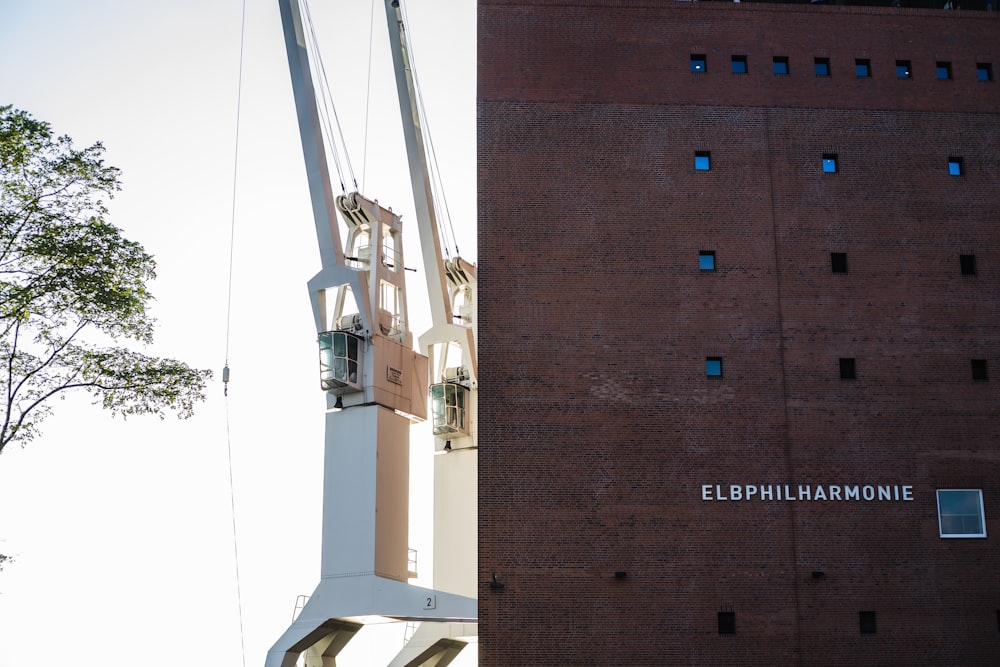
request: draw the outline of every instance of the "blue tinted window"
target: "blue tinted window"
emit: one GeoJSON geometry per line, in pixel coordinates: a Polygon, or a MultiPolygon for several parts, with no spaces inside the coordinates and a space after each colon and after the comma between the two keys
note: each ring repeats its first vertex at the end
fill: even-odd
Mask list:
{"type": "Polygon", "coordinates": [[[990,63],[977,63],[977,80],[982,81],[992,81],[992,68],[990,63]]]}
{"type": "Polygon", "coordinates": [[[745,74],[748,72],[747,57],[744,55],[734,55],[732,58],[731,69],[732,73],[741,74],[745,74]]]}
{"type": "Polygon", "coordinates": [[[707,69],[707,65],[706,56],[701,54],[693,54],[691,57],[690,66],[691,72],[698,73],[704,73],[707,69]]]}
{"type": "Polygon", "coordinates": [[[816,58],[814,66],[815,74],[822,77],[830,76],[830,63],[829,58],[816,58]]]}
{"type": "Polygon", "coordinates": [[[983,507],[982,491],[978,489],[943,489],[937,491],[940,537],[986,537],[983,507]]]}
{"type": "Polygon", "coordinates": [[[961,176],[963,173],[963,163],[962,158],[958,157],[950,157],[948,161],[948,166],[949,174],[953,176],[961,176]]]}
{"type": "Polygon", "coordinates": [[[789,62],[787,57],[774,56],[773,61],[773,73],[777,75],[789,75],[789,62]]]}
{"type": "Polygon", "coordinates": [[[824,173],[836,173],[838,170],[838,156],[835,154],[823,154],[822,164],[824,173]]]}
{"type": "Polygon", "coordinates": [[[706,359],[706,376],[722,376],[722,358],[710,357],[706,359]]]}
{"type": "Polygon", "coordinates": [[[936,72],[938,80],[948,80],[952,78],[951,62],[936,62],[936,72]]]}
{"type": "Polygon", "coordinates": [[[866,59],[857,59],[855,67],[857,77],[862,78],[867,78],[871,76],[871,71],[870,60],[866,59]]]}
{"type": "Polygon", "coordinates": [[[702,251],[699,255],[699,266],[700,270],[709,271],[715,270],[715,255],[714,251],[702,251]]]}
{"type": "Polygon", "coordinates": [[[908,79],[912,78],[911,62],[907,60],[896,60],[896,66],[897,78],[904,79],[908,79]]]}
{"type": "Polygon", "coordinates": [[[710,152],[704,151],[700,151],[695,153],[695,170],[710,170],[710,152]]]}

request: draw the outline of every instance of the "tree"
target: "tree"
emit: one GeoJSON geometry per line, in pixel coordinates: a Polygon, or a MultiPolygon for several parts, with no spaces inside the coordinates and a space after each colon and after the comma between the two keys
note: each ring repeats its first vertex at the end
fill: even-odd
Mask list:
{"type": "Polygon", "coordinates": [[[175,413],[181,418],[192,416],[194,403],[204,399],[204,387],[212,372],[193,369],[178,361],[148,356],[118,345],[125,340],[144,345],[152,343],[154,320],[146,310],[153,298],[145,285],[155,277],[155,262],[142,246],[125,238],[119,229],[108,222],[105,201],[120,189],[119,169],[104,164],[101,142],[77,151],[68,136],[54,137],[50,126],[11,106],[0,106],[0,452],[11,442],[27,443],[39,434],[39,424],[52,413],[52,399],[76,389],[88,392],[105,408],[122,415],[175,413]]]}

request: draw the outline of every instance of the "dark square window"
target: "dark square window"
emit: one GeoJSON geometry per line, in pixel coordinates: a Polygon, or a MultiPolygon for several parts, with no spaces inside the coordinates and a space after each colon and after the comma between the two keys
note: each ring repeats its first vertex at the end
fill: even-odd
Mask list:
{"type": "Polygon", "coordinates": [[[860,631],[863,634],[876,634],[876,611],[859,611],[860,631]]]}
{"type": "Polygon", "coordinates": [[[718,631],[720,635],[730,635],[735,634],[735,612],[729,611],[720,611],[718,614],[718,631]]]}
{"type": "Polygon", "coordinates": [[[824,173],[838,173],[838,154],[824,154],[822,158],[822,167],[824,173]]]}
{"type": "Polygon", "coordinates": [[[856,76],[860,78],[866,78],[871,77],[871,65],[869,59],[856,59],[855,66],[856,76]]]}
{"type": "Polygon", "coordinates": [[[951,62],[945,61],[938,61],[936,64],[936,72],[938,80],[948,80],[952,79],[952,67],[951,62]]]}
{"type": "Polygon", "coordinates": [[[731,61],[731,71],[735,74],[746,74],[748,71],[747,55],[733,55],[731,61]]]}
{"type": "Polygon", "coordinates": [[[699,269],[705,271],[715,271],[715,251],[701,251],[699,254],[699,269]]]}
{"type": "Polygon", "coordinates": [[[963,163],[963,159],[960,157],[948,157],[948,166],[949,174],[953,176],[960,176],[964,174],[963,163]]]}
{"type": "Polygon", "coordinates": [[[707,357],[705,363],[706,375],[710,377],[717,377],[722,376],[722,357],[707,357]]]}
{"type": "Polygon", "coordinates": [[[988,381],[988,375],[987,360],[983,359],[971,359],[973,381],[988,381]]]}
{"type": "Polygon", "coordinates": [[[840,376],[841,379],[856,379],[856,373],[855,358],[839,358],[840,376]]]}
{"type": "Polygon", "coordinates": [[[816,76],[826,77],[830,76],[830,58],[815,58],[814,65],[814,69],[816,76]]]}
{"type": "Polygon", "coordinates": [[[912,75],[911,62],[908,60],[896,60],[896,70],[897,78],[902,79],[911,79],[912,75]]]}
{"type": "Polygon", "coordinates": [[[694,73],[703,73],[707,71],[707,62],[705,54],[692,54],[690,60],[690,70],[694,73]]]}
{"type": "Polygon", "coordinates": [[[788,57],[782,56],[773,56],[773,73],[776,75],[789,75],[789,61],[788,57]]]}
{"type": "Polygon", "coordinates": [[[695,170],[710,170],[710,151],[696,151],[695,156],[695,170]]]}
{"type": "Polygon", "coordinates": [[[977,81],[992,81],[993,77],[992,71],[992,67],[990,63],[977,63],[976,67],[977,71],[977,81]]]}
{"type": "Polygon", "coordinates": [[[847,258],[847,253],[833,252],[831,255],[831,267],[833,273],[848,273],[847,258]]]}
{"type": "Polygon", "coordinates": [[[961,275],[973,276],[976,275],[976,256],[973,254],[964,254],[960,256],[960,263],[961,275]]]}

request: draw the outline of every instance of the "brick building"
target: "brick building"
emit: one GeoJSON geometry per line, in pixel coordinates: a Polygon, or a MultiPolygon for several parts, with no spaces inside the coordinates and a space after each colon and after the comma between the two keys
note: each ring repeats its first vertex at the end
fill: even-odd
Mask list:
{"type": "Polygon", "coordinates": [[[1000,13],[913,8],[669,2],[660,0],[479,0],[480,664],[489,667],[524,665],[996,665],[1000,655],[1000,81],[1000,13]]]}

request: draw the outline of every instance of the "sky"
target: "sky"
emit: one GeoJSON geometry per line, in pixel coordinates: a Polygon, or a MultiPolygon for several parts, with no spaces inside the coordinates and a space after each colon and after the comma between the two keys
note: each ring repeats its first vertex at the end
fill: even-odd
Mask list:
{"type": "MultiPolygon", "coordinates": [[[[266,651],[289,625],[298,595],[311,593],[319,578],[324,396],[319,389],[317,351],[306,283],[319,269],[319,259],[276,0],[246,0],[242,87],[239,74],[243,0],[33,0],[0,2],[0,102],[27,111],[82,147],[101,140],[107,163],[122,169],[123,190],[110,203],[110,220],[157,258],[158,276],[152,285],[157,342],[143,351],[216,371],[206,399],[192,419],[113,418],[81,394],[60,402],[38,439],[23,447],[12,445],[0,455],[0,551],[16,558],[0,574],[0,666],[65,661],[106,666],[263,665],[266,651]],[[232,372],[225,397],[220,373],[227,360],[232,372]]],[[[405,258],[411,317],[416,336],[430,325],[382,2],[367,0],[312,0],[311,9],[341,123],[362,192],[403,214],[405,258]]],[[[409,0],[406,6],[413,52],[461,255],[475,261],[475,2],[409,0]]],[[[430,564],[429,485],[411,483],[411,543],[430,564]]],[[[392,641],[354,640],[338,665],[383,665],[402,641],[399,627],[389,630],[392,641]]],[[[430,477],[432,446],[426,427],[412,435],[411,481],[430,477]]],[[[429,584],[427,566],[417,583],[429,584]]]]}

